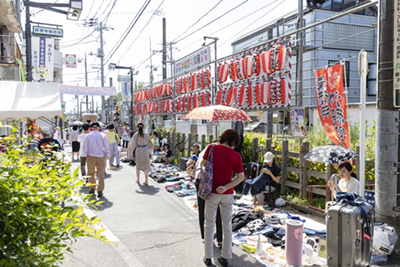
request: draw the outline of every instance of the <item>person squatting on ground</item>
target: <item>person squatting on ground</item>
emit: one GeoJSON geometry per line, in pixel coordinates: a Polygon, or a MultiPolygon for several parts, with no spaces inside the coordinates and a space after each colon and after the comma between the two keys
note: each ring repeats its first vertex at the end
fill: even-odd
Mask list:
{"type": "Polygon", "coordinates": [[[80,144],[78,141],[79,133],[78,128],[77,126],[73,126],[71,133],[69,135],[69,140],[72,145],[72,160],[74,160],[74,154],[77,153],[77,159],[79,159],[80,144]]]}
{"type": "Polygon", "coordinates": [[[130,132],[129,128],[128,123],[125,123],[125,124],[122,130],[122,139],[123,143],[122,147],[123,149],[127,149],[128,147],[129,142],[131,139],[130,135],[129,134],[129,130],[130,132]]]}
{"type": "Polygon", "coordinates": [[[172,154],[173,154],[172,150],[170,148],[169,144],[164,144],[163,148],[163,152],[161,152],[162,156],[162,160],[167,164],[171,164],[174,158],[172,154]]]}
{"type": "Polygon", "coordinates": [[[107,138],[105,135],[99,132],[100,124],[97,122],[92,122],[91,124],[92,132],[87,135],[83,143],[83,156],[87,158],[87,166],[90,186],[89,187],[89,194],[94,194],[96,188],[95,169],[97,167],[98,177],[99,183],[97,187],[98,197],[103,197],[103,192],[105,187],[104,180],[106,165],[106,155],[109,154],[109,146],[107,138]]]}
{"type": "MultiPolygon", "coordinates": [[[[82,156],[83,155],[83,143],[85,139],[89,133],[89,124],[85,123],[84,123],[82,127],[82,133],[79,135],[78,140],[80,144],[80,168],[82,177],[85,177],[86,175],[86,157],[82,156]]],[[[88,179],[86,176],[85,181],[85,183],[88,183],[88,179]]]]}
{"type": "Polygon", "coordinates": [[[116,163],[117,163],[116,167],[120,167],[120,158],[118,149],[118,145],[120,141],[119,138],[118,134],[115,132],[115,128],[113,123],[108,126],[108,130],[106,134],[108,141],[109,145],[110,157],[109,161],[110,169],[114,168],[114,164],[113,166],[114,160],[114,156],[116,159],[116,163]]]}
{"type": "Polygon", "coordinates": [[[143,170],[145,174],[145,181],[142,185],[148,185],[148,173],[150,170],[150,161],[148,145],[151,144],[151,139],[148,133],[144,133],[144,124],[140,122],[137,124],[138,132],[133,135],[132,140],[130,144],[130,148],[131,148],[134,154],[136,166],[136,172],[137,178],[136,183],[140,184],[140,171],[143,170]]]}
{"type": "MultiPolygon", "coordinates": [[[[202,151],[198,156],[194,153],[191,157],[187,164],[187,173],[191,179],[195,179],[195,183],[196,191],[198,194],[199,188],[199,179],[198,179],[201,168],[200,169],[200,164],[201,160],[205,153],[208,147],[202,151]]],[[[197,205],[199,222],[200,229],[201,235],[202,240],[204,240],[204,226],[205,218],[204,214],[205,210],[205,200],[197,194],[197,205]]],[[[218,247],[221,248],[222,246],[222,224],[220,210],[219,205],[217,209],[216,222],[216,234],[218,247]]],[[[212,144],[218,144],[218,139],[213,139],[212,144]]]]}
{"type": "Polygon", "coordinates": [[[205,200],[205,256],[203,260],[206,265],[210,267],[213,254],[213,245],[214,227],[218,205],[220,208],[223,231],[223,242],[221,256],[218,260],[220,264],[224,267],[228,266],[228,260],[232,258],[232,212],[234,187],[243,181],[245,177],[244,174],[242,159],[240,154],[234,150],[240,140],[238,133],[234,130],[227,130],[220,136],[220,144],[208,147],[201,161],[201,166],[206,165],[209,154],[213,147],[213,169],[212,198],[205,200]],[[234,171],[237,175],[237,179],[232,180],[234,171]]]}
{"type": "Polygon", "coordinates": [[[200,149],[200,148],[199,144],[195,143],[192,148],[193,150],[193,154],[191,155],[195,155],[199,157],[200,149]]]}
{"type": "Polygon", "coordinates": [[[271,194],[277,188],[273,187],[280,182],[281,174],[281,169],[275,164],[275,160],[274,156],[271,152],[267,152],[264,156],[264,164],[261,171],[261,174],[253,179],[248,179],[245,181],[243,190],[242,194],[246,195],[250,192],[253,197],[253,205],[265,205],[264,199],[265,197],[263,192],[266,188],[268,192],[268,202],[271,194]]]}

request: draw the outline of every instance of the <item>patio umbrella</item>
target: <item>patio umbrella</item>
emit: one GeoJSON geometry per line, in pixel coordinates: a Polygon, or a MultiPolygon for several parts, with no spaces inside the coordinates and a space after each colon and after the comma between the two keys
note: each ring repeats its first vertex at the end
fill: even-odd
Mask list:
{"type": "Polygon", "coordinates": [[[222,105],[213,105],[215,106],[210,106],[198,108],[194,109],[185,116],[186,119],[200,119],[212,121],[252,121],[252,119],[242,110],[222,105]]]}
{"type": "Polygon", "coordinates": [[[359,155],[351,149],[334,145],[328,145],[326,146],[316,147],[306,154],[304,158],[305,160],[320,162],[330,164],[340,164],[343,162],[345,162],[359,157],[359,155]]]}

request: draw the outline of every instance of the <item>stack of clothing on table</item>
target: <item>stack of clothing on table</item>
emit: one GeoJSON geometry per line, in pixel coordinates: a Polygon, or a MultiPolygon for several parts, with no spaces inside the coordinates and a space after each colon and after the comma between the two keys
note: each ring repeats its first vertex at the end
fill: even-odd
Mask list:
{"type": "Polygon", "coordinates": [[[185,179],[185,177],[179,172],[181,172],[179,168],[175,166],[168,166],[160,165],[156,166],[152,164],[151,166],[151,170],[149,174],[150,177],[155,181],[159,183],[168,182],[178,181],[181,179],[185,179]]]}

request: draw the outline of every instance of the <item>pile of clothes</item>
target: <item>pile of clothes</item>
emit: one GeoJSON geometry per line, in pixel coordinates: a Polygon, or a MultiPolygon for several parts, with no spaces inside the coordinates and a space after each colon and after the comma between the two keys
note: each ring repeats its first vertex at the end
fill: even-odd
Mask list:
{"type": "Polygon", "coordinates": [[[178,181],[185,178],[183,174],[180,169],[176,166],[170,165],[171,166],[165,165],[157,165],[151,164],[151,169],[149,173],[149,177],[150,177],[155,181],[159,183],[169,182],[173,182],[178,181]]]}

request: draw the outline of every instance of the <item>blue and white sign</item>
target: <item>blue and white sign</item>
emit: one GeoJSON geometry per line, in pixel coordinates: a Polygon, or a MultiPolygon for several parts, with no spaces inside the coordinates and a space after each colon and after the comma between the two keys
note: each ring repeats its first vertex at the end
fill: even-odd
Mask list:
{"type": "Polygon", "coordinates": [[[33,75],[33,79],[39,81],[53,81],[54,65],[54,40],[49,38],[43,37],[32,37],[32,57],[33,75]]]}
{"type": "Polygon", "coordinates": [[[196,52],[177,61],[176,60],[175,67],[175,75],[179,75],[192,70],[200,66],[202,66],[206,64],[211,62],[210,51],[210,47],[208,46],[196,52]]]}
{"type": "Polygon", "coordinates": [[[130,90],[130,81],[129,83],[127,82],[122,82],[124,83],[120,83],[121,89],[122,99],[125,101],[129,101],[131,97],[130,90]]]}

